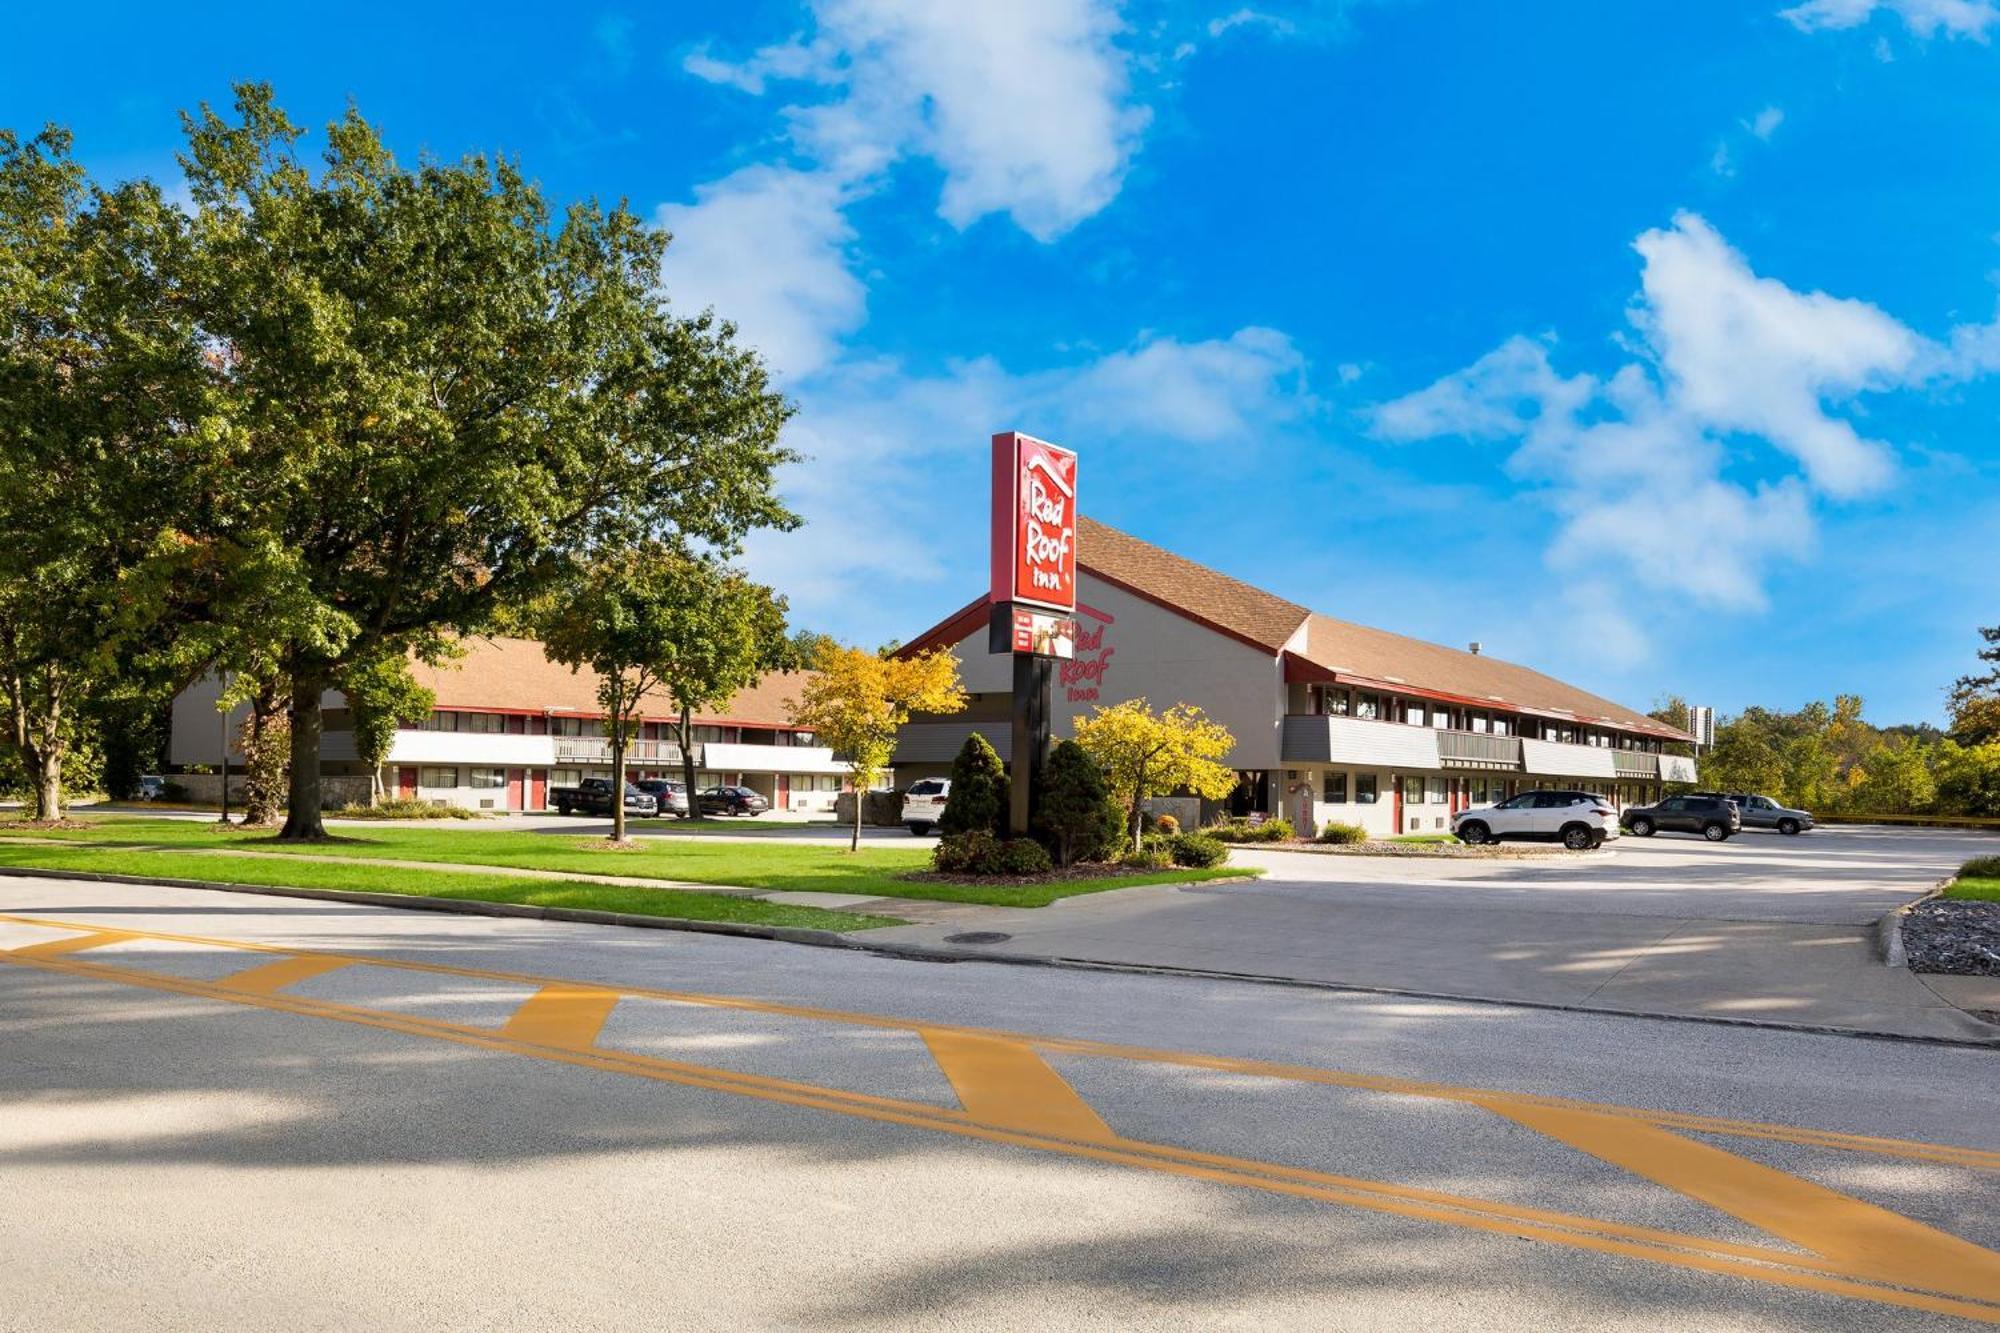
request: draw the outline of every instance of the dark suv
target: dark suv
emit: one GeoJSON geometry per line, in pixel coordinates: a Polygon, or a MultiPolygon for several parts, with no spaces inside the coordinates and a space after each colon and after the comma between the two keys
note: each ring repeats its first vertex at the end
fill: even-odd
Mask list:
{"type": "Polygon", "coordinates": [[[1628,808],[1620,814],[1620,825],[1636,836],[1647,837],[1658,831],[1697,833],[1709,841],[1721,842],[1739,832],[1743,824],[1741,812],[1733,801],[1718,795],[1690,795],[1669,797],[1653,805],[1628,808]]]}
{"type": "Polygon", "coordinates": [[[1742,826],[1746,829],[1771,829],[1787,835],[1795,835],[1814,827],[1814,818],[1808,811],[1786,807],[1767,796],[1750,793],[1721,793],[1737,805],[1742,817],[1742,826]]]}

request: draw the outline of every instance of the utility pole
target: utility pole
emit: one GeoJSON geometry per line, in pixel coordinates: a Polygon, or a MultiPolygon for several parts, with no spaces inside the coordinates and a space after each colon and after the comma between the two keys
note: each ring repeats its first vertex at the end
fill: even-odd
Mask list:
{"type": "MultiPolygon", "coordinates": [[[[229,823],[229,727],[231,708],[220,709],[221,724],[220,770],[220,808],[219,823],[225,825],[229,823]]],[[[226,688],[226,681],[219,677],[219,686],[226,688]]]]}

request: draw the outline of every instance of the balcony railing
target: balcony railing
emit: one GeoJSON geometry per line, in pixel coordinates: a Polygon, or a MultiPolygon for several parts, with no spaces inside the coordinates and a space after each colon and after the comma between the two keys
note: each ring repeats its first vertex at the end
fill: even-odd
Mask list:
{"type": "Polygon", "coordinates": [[[1447,767],[1463,767],[1520,770],[1522,761],[1521,745],[1518,737],[1454,730],[1438,730],[1436,734],[1440,762],[1447,767]]]}
{"type": "MultiPolygon", "coordinates": [[[[607,765],[612,762],[611,745],[606,737],[553,737],[556,764],[607,765]]],[[[647,739],[637,739],[628,743],[625,756],[628,764],[680,765],[683,761],[682,749],[677,742],[647,739]]]]}
{"type": "Polygon", "coordinates": [[[1617,750],[1614,754],[1614,763],[1616,774],[1620,779],[1633,779],[1652,780],[1659,777],[1658,756],[1649,752],[1617,750]]]}

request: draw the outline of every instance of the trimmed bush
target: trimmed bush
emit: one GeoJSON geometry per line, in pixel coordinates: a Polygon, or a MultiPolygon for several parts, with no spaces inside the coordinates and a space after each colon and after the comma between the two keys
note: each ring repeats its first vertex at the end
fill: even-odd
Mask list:
{"type": "Polygon", "coordinates": [[[949,835],[941,838],[933,853],[934,868],[942,873],[963,874],[989,873],[982,868],[997,858],[1000,841],[994,834],[984,831],[974,831],[949,835]]]}
{"type": "Polygon", "coordinates": [[[1122,843],[1125,817],[1110,794],[1098,762],[1073,741],[1066,740],[1056,744],[1042,773],[1036,796],[1034,828],[1057,864],[1064,866],[1109,855],[1122,843]]]}
{"type": "Polygon", "coordinates": [[[1053,868],[1047,853],[1038,842],[1027,838],[1002,840],[987,832],[976,830],[942,837],[933,854],[933,866],[940,873],[1021,877],[1046,874],[1053,868]]]}
{"type": "Polygon", "coordinates": [[[1163,848],[1155,847],[1147,847],[1141,849],[1128,851],[1119,858],[1119,864],[1127,868],[1142,870],[1162,870],[1172,868],[1173,862],[1171,855],[1163,848]]]}
{"type": "Polygon", "coordinates": [[[951,784],[945,807],[939,818],[939,831],[946,835],[982,831],[998,835],[1003,830],[1009,799],[1007,774],[996,752],[983,735],[974,732],[967,738],[953,762],[950,778],[951,784]]]}
{"type": "Polygon", "coordinates": [[[1167,841],[1167,850],[1173,863],[1178,866],[1193,868],[1207,868],[1223,864],[1229,857],[1229,847],[1220,840],[1197,833],[1172,835],[1167,841]]]}
{"type": "Polygon", "coordinates": [[[1171,836],[1177,835],[1181,832],[1178,818],[1171,814],[1161,814],[1156,821],[1157,832],[1171,836]]]}
{"type": "Polygon", "coordinates": [[[1317,841],[1323,843],[1347,845],[1360,844],[1368,839],[1367,831],[1358,825],[1334,822],[1322,826],[1317,836],[1317,841]]]}
{"type": "Polygon", "coordinates": [[[1295,836],[1293,827],[1289,821],[1275,817],[1254,825],[1244,820],[1232,820],[1207,827],[1200,832],[1221,841],[1231,843],[1250,843],[1287,841],[1295,836]]]}
{"type": "Polygon", "coordinates": [[[449,819],[470,820],[480,818],[479,813],[462,807],[436,804],[425,800],[398,797],[374,805],[350,804],[329,811],[332,817],[347,819],[402,820],[449,819]]]}

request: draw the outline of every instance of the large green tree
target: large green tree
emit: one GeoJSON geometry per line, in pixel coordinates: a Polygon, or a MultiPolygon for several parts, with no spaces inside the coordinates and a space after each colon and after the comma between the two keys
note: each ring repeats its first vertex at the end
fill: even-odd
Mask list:
{"type": "Polygon", "coordinates": [[[52,126],[29,140],[0,129],[0,398],[0,694],[7,711],[4,743],[27,774],[34,815],[53,820],[63,813],[63,770],[92,703],[136,692],[133,683],[171,638],[165,566],[176,562],[186,542],[181,526],[207,473],[213,439],[208,393],[214,377],[202,358],[185,286],[192,252],[183,218],[145,181],[107,189],[92,185],[71,156],[69,134],[52,126]]]}
{"type": "Polygon", "coordinates": [[[291,688],[291,767],[286,838],[321,837],[320,695],[350,664],[388,652],[433,651],[455,634],[480,631],[506,603],[530,603],[587,557],[648,541],[729,554],[748,529],[792,521],[772,491],[772,471],[789,457],[776,442],[788,409],[725,323],[673,317],[657,284],[666,237],[621,205],[574,204],[558,218],[514,163],[477,157],[405,166],[388,152],[375,128],[353,111],[328,127],[319,164],[301,158],[301,133],[263,85],[241,86],[231,118],[204,107],[187,118],[186,170],[201,260],[195,292],[205,337],[228,388],[231,480],[207,514],[218,565],[247,570],[210,616],[238,653],[246,639],[280,663],[291,688]]]}

